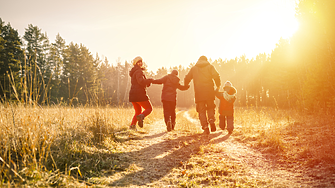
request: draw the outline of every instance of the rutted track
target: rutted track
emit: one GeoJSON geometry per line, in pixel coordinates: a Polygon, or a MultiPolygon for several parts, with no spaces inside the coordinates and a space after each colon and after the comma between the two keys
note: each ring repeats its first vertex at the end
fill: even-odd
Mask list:
{"type": "MultiPolygon", "coordinates": [[[[234,139],[234,134],[228,135],[226,131],[219,130],[209,136],[209,140],[202,141],[201,135],[186,133],[182,131],[178,131],[166,132],[163,120],[144,126],[146,131],[139,130],[135,135],[140,135],[130,139],[123,144],[127,145],[116,149],[122,151],[117,158],[120,162],[120,169],[126,169],[119,173],[113,173],[104,180],[109,186],[134,187],[179,187],[172,182],[180,176],[176,174],[176,170],[180,169],[180,163],[189,161],[194,155],[198,155],[199,149],[201,145],[214,147],[220,149],[220,153],[214,154],[222,159],[238,165],[244,172],[244,176],[256,181],[260,180],[268,183],[257,185],[257,187],[316,187],[315,181],[309,177],[304,175],[302,171],[294,171],[281,168],[275,161],[259,152],[234,139]]],[[[200,126],[198,120],[191,118],[187,112],[181,112],[185,118],[196,126],[200,126]]],[[[132,135],[127,136],[132,138],[132,135]]]]}
{"type": "MultiPolygon", "coordinates": [[[[296,172],[289,171],[284,169],[281,169],[279,165],[277,165],[275,161],[268,158],[260,152],[253,149],[235,140],[233,135],[231,136],[222,134],[224,135],[222,135],[214,139],[210,140],[210,143],[215,144],[219,147],[223,147],[225,152],[226,156],[243,165],[249,173],[250,176],[261,179],[267,179],[272,181],[274,187],[313,187],[313,179],[304,175],[302,171],[296,172]]],[[[187,111],[183,116],[190,121],[195,123],[197,122],[195,119],[191,118],[187,111]]]]}

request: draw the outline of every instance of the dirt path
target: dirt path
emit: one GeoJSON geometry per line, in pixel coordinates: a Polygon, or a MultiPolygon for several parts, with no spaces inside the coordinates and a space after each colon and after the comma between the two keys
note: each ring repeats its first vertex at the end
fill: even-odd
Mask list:
{"type": "MultiPolygon", "coordinates": [[[[167,133],[163,121],[159,121],[146,126],[144,131],[138,131],[131,135],[123,135],[126,141],[117,150],[122,152],[115,156],[115,160],[121,161],[115,167],[109,176],[103,181],[109,186],[130,187],[184,187],[190,186],[199,187],[215,186],[220,188],[226,182],[225,186],[232,187],[243,185],[243,187],[317,187],[316,182],[308,176],[303,174],[303,170],[290,170],[282,169],[276,161],[249,147],[236,141],[233,133],[231,136],[225,131],[220,130],[212,133],[207,140],[200,134],[191,134],[187,132],[177,130],[167,133]],[[219,170],[221,168],[227,169],[225,171],[219,170]]],[[[188,115],[187,112],[182,112],[186,118],[200,128],[199,122],[188,115]]]]}

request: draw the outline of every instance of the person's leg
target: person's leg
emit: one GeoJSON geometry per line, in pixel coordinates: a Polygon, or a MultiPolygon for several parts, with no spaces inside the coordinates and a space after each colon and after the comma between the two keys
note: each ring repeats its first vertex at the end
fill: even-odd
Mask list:
{"type": "Polygon", "coordinates": [[[164,119],[165,124],[167,125],[168,121],[170,121],[169,114],[169,110],[168,112],[169,108],[169,105],[167,101],[162,101],[163,105],[163,109],[164,119]]]}
{"type": "Polygon", "coordinates": [[[226,126],[226,120],[225,116],[220,114],[219,117],[219,125],[222,130],[225,130],[226,126]]]}
{"type": "Polygon", "coordinates": [[[199,102],[197,103],[196,104],[196,109],[198,113],[199,119],[203,130],[206,131],[206,135],[208,130],[209,132],[208,125],[206,111],[206,103],[204,102],[199,102]]]}
{"type": "Polygon", "coordinates": [[[176,101],[172,101],[171,104],[171,123],[172,129],[173,131],[176,123],[176,101]]]}
{"type": "Polygon", "coordinates": [[[234,127],[234,116],[227,116],[227,129],[230,135],[233,131],[234,127]]]}
{"type": "Polygon", "coordinates": [[[137,116],[136,117],[138,121],[138,124],[140,128],[143,128],[143,122],[144,118],[152,112],[152,106],[149,100],[147,101],[137,102],[141,107],[145,109],[142,113],[137,116]]]}
{"type": "Polygon", "coordinates": [[[141,105],[142,108],[144,108],[144,110],[141,114],[145,115],[143,116],[145,117],[149,115],[152,111],[152,106],[150,101],[148,100],[149,101],[136,102],[140,105],[141,105]]]}
{"type": "Polygon", "coordinates": [[[131,125],[135,125],[136,127],[137,119],[136,117],[140,114],[141,114],[142,109],[140,105],[138,103],[134,102],[132,102],[133,108],[134,106],[135,114],[132,119],[131,125]]]}
{"type": "Polygon", "coordinates": [[[171,131],[172,127],[171,122],[171,105],[170,101],[162,101],[163,103],[164,119],[167,129],[168,132],[171,131]]]}
{"type": "Polygon", "coordinates": [[[215,110],[216,104],[215,106],[214,100],[205,101],[207,102],[207,111],[208,121],[210,125],[212,133],[213,132],[217,131],[216,130],[215,119],[215,110]]]}

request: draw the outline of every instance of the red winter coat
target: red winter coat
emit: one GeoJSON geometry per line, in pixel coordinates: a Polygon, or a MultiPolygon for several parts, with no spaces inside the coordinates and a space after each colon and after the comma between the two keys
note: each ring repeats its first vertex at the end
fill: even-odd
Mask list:
{"type": "Polygon", "coordinates": [[[224,97],[224,92],[218,92],[216,93],[216,97],[220,99],[219,111],[220,115],[227,116],[233,116],[234,112],[234,103],[236,99],[236,97],[235,95],[237,92],[236,88],[227,86],[226,85],[223,89],[231,96],[231,100],[227,101],[224,97]]]}

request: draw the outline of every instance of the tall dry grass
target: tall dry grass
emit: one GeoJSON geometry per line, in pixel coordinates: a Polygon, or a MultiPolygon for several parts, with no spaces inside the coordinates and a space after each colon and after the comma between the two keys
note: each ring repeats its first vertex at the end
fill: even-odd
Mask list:
{"type": "Polygon", "coordinates": [[[262,151],[277,156],[281,156],[283,161],[290,163],[294,163],[303,164],[312,167],[319,165],[332,169],[335,167],[335,160],[333,156],[335,156],[335,143],[331,141],[335,140],[335,125],[334,127],[335,114],[330,113],[326,113],[322,110],[310,113],[294,110],[280,110],[273,108],[236,108],[235,113],[235,126],[234,137],[238,140],[262,151]]]}
{"type": "MultiPolygon", "coordinates": [[[[0,180],[0,186],[32,185],[37,186],[63,186],[84,187],[90,177],[99,177],[102,171],[113,167],[117,168],[119,159],[114,154],[120,152],[117,148],[125,141],[120,138],[119,133],[131,136],[132,131],[127,130],[134,112],[133,108],[71,107],[58,106],[44,107],[34,107],[7,103],[0,105],[0,180]]],[[[330,114],[317,113],[313,114],[305,114],[296,111],[280,110],[269,108],[235,108],[235,128],[232,137],[237,140],[262,151],[277,155],[284,156],[286,160],[303,162],[307,165],[313,166],[324,163],[335,164],[333,157],[335,154],[333,149],[335,137],[334,115],[330,114]]],[[[185,118],[183,112],[177,114],[176,130],[195,134],[202,132],[200,125],[185,118]]],[[[145,120],[145,124],[151,124],[163,118],[162,109],[156,108],[145,120]]],[[[198,115],[194,108],[187,113],[198,122],[198,115]]],[[[218,124],[218,114],[216,114],[218,124]]]]}
{"type": "Polygon", "coordinates": [[[293,111],[282,110],[278,110],[275,108],[269,108],[265,107],[261,108],[252,108],[236,108],[235,113],[235,134],[240,141],[248,143],[255,147],[260,147],[265,148],[270,151],[283,151],[286,147],[282,138],[281,135],[282,130],[291,123],[295,122],[294,118],[297,114],[293,111]]]}
{"type": "MultiPolygon", "coordinates": [[[[54,185],[56,186],[69,185],[69,181],[74,183],[68,175],[82,180],[91,176],[99,174],[100,170],[104,168],[109,168],[114,161],[112,153],[117,152],[114,147],[118,141],[115,136],[115,133],[127,130],[134,112],[132,108],[105,108],[91,107],[93,108],[82,107],[74,108],[61,106],[43,107],[37,107],[9,104],[0,104],[0,168],[0,186],[7,185],[28,184],[32,183],[39,186],[54,185]]],[[[148,123],[152,122],[158,112],[152,112],[154,113],[144,120],[148,123]]]]}

